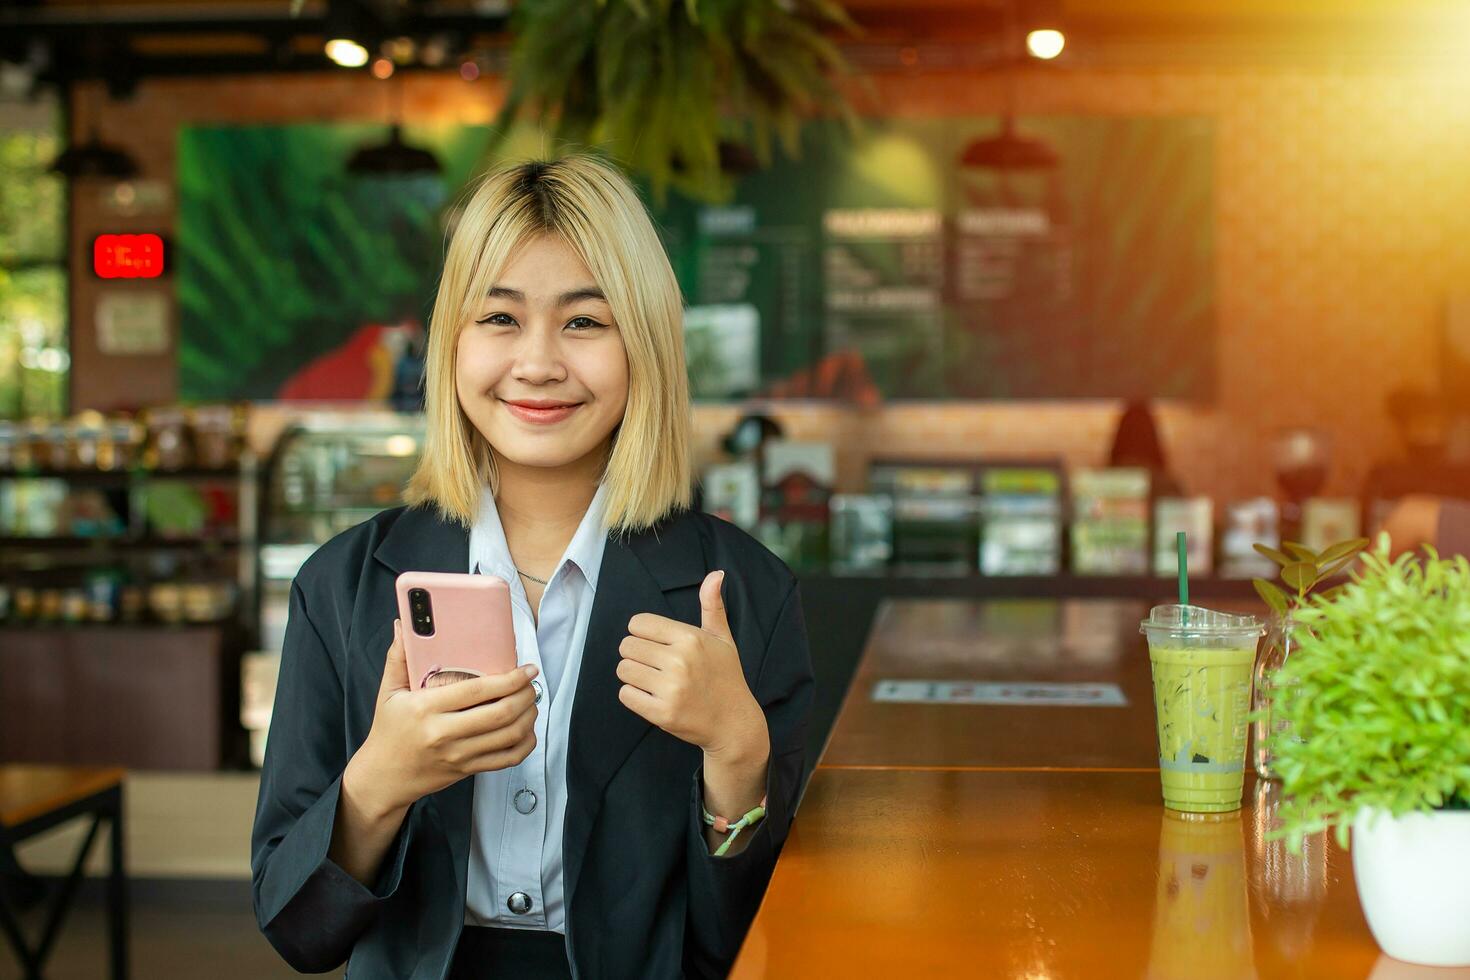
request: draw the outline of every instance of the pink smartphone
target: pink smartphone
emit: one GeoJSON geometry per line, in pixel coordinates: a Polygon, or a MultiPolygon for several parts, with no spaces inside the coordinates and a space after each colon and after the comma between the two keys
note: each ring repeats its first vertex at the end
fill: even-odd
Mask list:
{"type": "Polygon", "coordinates": [[[506,672],[518,666],[508,582],[498,576],[482,574],[427,572],[400,573],[395,584],[411,690],[442,686],[481,675],[506,672]]]}

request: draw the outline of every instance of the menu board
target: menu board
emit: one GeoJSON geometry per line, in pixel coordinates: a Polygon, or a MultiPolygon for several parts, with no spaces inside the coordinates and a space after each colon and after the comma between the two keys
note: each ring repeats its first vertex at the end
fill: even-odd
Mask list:
{"type": "Polygon", "coordinates": [[[1061,162],[1051,170],[1001,173],[960,164],[965,146],[1000,129],[998,117],[868,120],[855,136],[836,123],[814,122],[803,128],[801,155],[738,179],[732,201],[712,206],[671,195],[653,209],[688,303],[700,323],[702,305],[747,305],[758,328],[759,367],[752,390],[728,380],[729,366],[691,365],[694,390],[702,398],[779,392],[830,395],[822,380],[836,373],[826,362],[856,357],[879,392],[888,399],[1104,397],[1210,399],[1215,391],[1215,342],[1211,120],[1195,117],[1036,116],[1017,120],[1018,132],[1051,145],[1061,162]]]}
{"type": "Polygon", "coordinates": [[[974,475],[969,466],[875,461],[870,464],[868,482],[871,493],[892,495],[893,501],[893,557],[896,564],[933,570],[968,571],[976,566],[979,532],[978,511],[974,475]]]}
{"type": "Polygon", "coordinates": [[[996,468],[987,469],[982,475],[983,517],[979,562],[981,571],[984,575],[1052,575],[1060,572],[1061,530],[1061,474],[1054,468],[996,468]]]}
{"type": "Polygon", "coordinates": [[[1128,468],[1074,470],[1071,478],[1073,521],[1071,530],[1073,571],[1082,575],[1144,575],[1149,571],[1148,545],[1150,476],[1147,470],[1128,468]]]}
{"type": "Polygon", "coordinates": [[[1186,555],[1187,573],[1198,576],[1209,575],[1213,570],[1213,500],[1207,497],[1161,498],[1155,502],[1154,527],[1154,571],[1157,576],[1176,577],[1179,570],[1177,533],[1183,531],[1186,536],[1186,555]]]}
{"type": "Polygon", "coordinates": [[[854,350],[862,356],[880,390],[940,391],[942,371],[944,263],[943,227],[939,211],[931,208],[840,208],[828,210],[823,217],[823,247],[825,350],[830,352],[854,350]]]}
{"type": "Polygon", "coordinates": [[[686,301],[686,345],[692,391],[696,398],[738,398],[757,392],[764,379],[783,377],[808,365],[821,356],[820,337],[813,332],[821,321],[813,313],[820,301],[820,280],[815,266],[818,235],[801,223],[788,220],[778,209],[748,203],[719,206],[676,200],[660,217],[660,226],[686,301]],[[731,359],[726,336],[713,336],[704,328],[711,323],[744,325],[740,358],[731,359]]]}
{"type": "Polygon", "coordinates": [[[1349,498],[1332,498],[1310,497],[1303,503],[1300,537],[1305,546],[1319,552],[1343,541],[1358,537],[1361,530],[1359,501],[1349,498]]]}

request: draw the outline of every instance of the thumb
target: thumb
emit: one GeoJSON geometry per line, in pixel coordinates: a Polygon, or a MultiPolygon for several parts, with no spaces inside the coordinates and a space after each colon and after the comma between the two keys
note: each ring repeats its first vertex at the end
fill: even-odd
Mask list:
{"type": "Polygon", "coordinates": [[[699,595],[701,608],[703,629],[733,643],[733,637],[729,626],[721,591],[725,576],[724,570],[718,570],[708,574],[701,584],[699,595]]]}
{"type": "Polygon", "coordinates": [[[400,619],[395,619],[393,640],[387,652],[380,689],[379,702],[385,700],[393,694],[410,688],[400,619]]]}

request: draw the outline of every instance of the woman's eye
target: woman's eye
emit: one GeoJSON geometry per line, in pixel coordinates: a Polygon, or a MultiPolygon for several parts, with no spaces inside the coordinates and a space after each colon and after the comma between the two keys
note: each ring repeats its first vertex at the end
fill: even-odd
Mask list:
{"type": "Polygon", "coordinates": [[[475,321],[481,324],[514,324],[514,319],[507,314],[501,313],[493,313],[486,317],[475,321]]]}
{"type": "Polygon", "coordinates": [[[605,326],[602,323],[587,316],[580,316],[574,318],[568,322],[567,326],[571,327],[577,330],[589,330],[605,326]]]}

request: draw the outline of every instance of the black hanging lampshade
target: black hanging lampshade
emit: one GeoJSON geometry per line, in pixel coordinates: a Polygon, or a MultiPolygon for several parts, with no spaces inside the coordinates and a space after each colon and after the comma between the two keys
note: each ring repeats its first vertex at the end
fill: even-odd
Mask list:
{"type": "MultiPolygon", "coordinates": [[[[744,143],[722,138],[717,144],[717,158],[720,171],[727,176],[740,177],[760,170],[760,162],[752,149],[744,143]]],[[[680,153],[676,151],[671,155],[670,166],[672,171],[679,174],[688,172],[688,166],[680,153]]]]}
{"type": "Polygon", "coordinates": [[[400,126],[396,123],[391,126],[389,139],[381,144],[366,145],[356,151],[348,161],[347,170],[350,174],[367,176],[437,174],[441,173],[441,165],[432,152],[403,142],[400,126]]]}
{"type": "Polygon", "coordinates": [[[734,176],[741,176],[755,172],[760,169],[759,161],[755,154],[746,144],[730,140],[720,140],[717,147],[721,172],[734,176]]]}
{"type": "Polygon", "coordinates": [[[962,152],[961,161],[965,166],[999,171],[1044,170],[1056,167],[1059,159],[1055,150],[1046,142],[1024,136],[1016,132],[1013,117],[1006,114],[1000,134],[972,141],[962,152]]]}
{"type": "Polygon", "coordinates": [[[48,169],[52,172],[70,178],[99,178],[123,180],[137,176],[140,168],[131,155],[121,148],[101,142],[94,131],[85,141],[70,145],[57,156],[48,169]]]}

